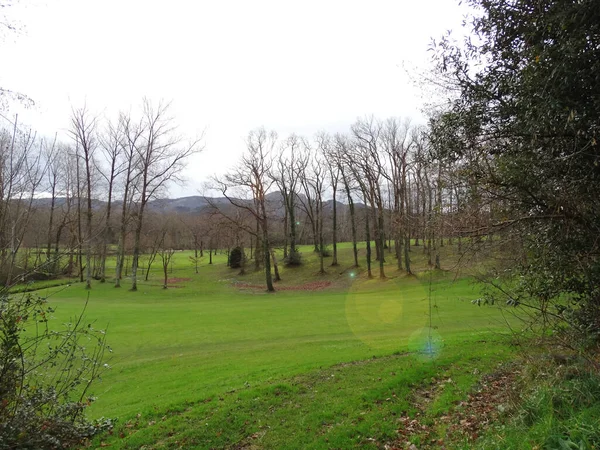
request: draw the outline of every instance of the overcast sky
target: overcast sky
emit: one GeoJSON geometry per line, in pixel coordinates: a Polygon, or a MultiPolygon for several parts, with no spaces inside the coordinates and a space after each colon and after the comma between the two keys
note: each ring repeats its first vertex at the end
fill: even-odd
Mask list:
{"type": "MultiPolygon", "coordinates": [[[[170,100],[182,132],[192,135],[205,131],[205,151],[191,160],[186,174],[190,181],[187,187],[171,189],[172,196],[195,195],[203,179],[230,166],[244,150],[244,139],[250,129],[263,125],[284,136],[293,131],[309,136],[320,130],[345,131],[356,118],[372,114],[382,118],[391,116],[410,117],[421,121],[422,94],[405,70],[425,67],[431,58],[427,50],[433,37],[438,38],[448,29],[459,30],[465,11],[455,0],[319,0],[154,1],[144,0],[21,0],[20,4],[5,9],[8,17],[23,28],[18,34],[4,34],[0,47],[0,86],[27,94],[37,105],[29,112],[20,111],[20,117],[45,134],[64,133],[72,106],[79,107],[85,102],[92,111],[108,115],[140,103],[142,97],[170,100]]],[[[14,105],[5,115],[19,111],[14,105]]]]}

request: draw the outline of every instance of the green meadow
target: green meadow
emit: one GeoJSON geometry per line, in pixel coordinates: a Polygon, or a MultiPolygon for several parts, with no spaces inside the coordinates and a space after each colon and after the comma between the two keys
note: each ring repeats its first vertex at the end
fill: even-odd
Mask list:
{"type": "MultiPolygon", "coordinates": [[[[499,308],[475,306],[470,302],[480,296],[480,286],[467,276],[456,277],[454,247],[443,247],[442,264],[452,270],[429,271],[421,248],[413,248],[414,277],[397,270],[393,255],[387,255],[386,280],[367,278],[365,268],[352,269],[350,246],[342,245],[339,252],[340,266],[329,267],[331,259],[326,259],[327,275],[318,275],[318,259],[309,246],[301,248],[305,264],[297,268],[280,268],[282,280],[276,284],[277,293],[268,293],[261,287],[262,273],[239,274],[239,270],[227,268],[225,254],[217,254],[210,265],[206,254],[197,275],[189,259],[191,252],[177,252],[173,260],[168,289],[162,289],[162,268],[155,262],[147,282],[142,280],[136,293],[128,291],[126,279],[121,289],[115,289],[111,283],[93,283],[85,315],[98,328],[106,328],[112,352],[107,361],[110,367],[91,391],[97,399],[88,410],[91,418],[118,418],[116,429],[93,443],[114,448],[272,448],[317,448],[378,447],[397,438],[397,423],[386,418],[416,411],[409,386],[418,386],[431,379],[443,376],[454,380],[431,406],[433,416],[440,414],[465,395],[477,378],[473,373],[490,371],[512,353],[504,338],[509,334],[507,319],[499,308]],[[385,407],[372,408],[380,401],[385,407]]],[[[79,313],[89,295],[81,282],[40,290],[56,308],[55,322],[65,321],[79,313]]]]}

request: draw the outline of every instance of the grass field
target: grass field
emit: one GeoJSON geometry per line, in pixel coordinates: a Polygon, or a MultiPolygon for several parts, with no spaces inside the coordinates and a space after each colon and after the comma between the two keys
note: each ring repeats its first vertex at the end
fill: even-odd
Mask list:
{"type": "MultiPolygon", "coordinates": [[[[109,362],[112,367],[92,390],[98,399],[89,410],[90,417],[118,417],[120,425],[112,436],[104,437],[113,448],[216,448],[254,445],[258,448],[283,448],[377,446],[394,438],[398,424],[382,418],[410,412],[409,386],[422,384],[424,380],[445,376],[455,380],[437,401],[438,413],[467,391],[476,378],[472,372],[491,370],[511,353],[500,337],[507,333],[506,320],[497,308],[472,306],[471,301],[479,296],[479,288],[467,278],[454,279],[454,271],[425,271],[424,255],[416,248],[413,258],[419,275],[409,277],[396,270],[390,254],[386,280],[367,279],[364,270],[350,269],[350,248],[343,245],[340,250],[340,267],[330,268],[325,276],[316,274],[317,262],[309,247],[302,249],[307,264],[300,268],[281,270],[283,281],[276,284],[277,293],[270,294],[252,286],[261,282],[261,273],[238,276],[238,271],[226,267],[226,256],[217,254],[211,266],[205,256],[199,274],[195,274],[186,252],[177,253],[169,276],[173,279],[169,289],[163,290],[158,266],[136,293],[95,282],[90,293],[86,316],[95,320],[95,327],[108,327],[108,341],[114,351],[109,362]],[[320,281],[319,289],[308,282],[320,281]],[[382,401],[386,407],[372,407],[382,401]]],[[[87,294],[82,284],[46,289],[59,321],[76,314],[83,307],[87,294]]],[[[450,265],[451,248],[445,261],[450,265]]]]}

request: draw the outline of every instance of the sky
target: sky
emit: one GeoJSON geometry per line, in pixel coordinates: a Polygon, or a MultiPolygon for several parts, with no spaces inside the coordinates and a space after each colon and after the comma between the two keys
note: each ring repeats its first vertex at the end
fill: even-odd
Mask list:
{"type": "Polygon", "coordinates": [[[204,151],[191,159],[184,174],[188,181],[185,187],[172,187],[170,196],[197,195],[203,181],[233,165],[245,149],[244,139],[250,130],[260,126],[276,130],[281,138],[293,132],[310,137],[319,131],[345,132],[357,118],[366,116],[411,118],[415,123],[424,121],[421,110],[425,99],[417,81],[418,73],[431,65],[430,43],[448,30],[459,31],[466,9],[455,0],[343,0],[298,1],[278,0],[169,0],[22,0],[2,12],[20,31],[0,34],[0,87],[27,94],[36,104],[27,110],[15,103],[1,114],[11,118],[19,112],[19,120],[47,135],[57,134],[65,141],[71,108],[85,106],[99,116],[114,117],[119,110],[129,110],[140,104],[143,97],[171,102],[171,111],[182,135],[194,137],[204,134],[204,151]]]}

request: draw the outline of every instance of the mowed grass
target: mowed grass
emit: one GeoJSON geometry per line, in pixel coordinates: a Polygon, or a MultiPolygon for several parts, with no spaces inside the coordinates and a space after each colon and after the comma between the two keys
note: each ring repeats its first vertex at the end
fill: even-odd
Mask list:
{"type": "Polygon", "coordinates": [[[445,424],[440,424],[439,418],[455,408],[479,379],[479,370],[489,370],[513,355],[508,346],[493,340],[476,342],[465,340],[433,358],[428,355],[398,354],[328,367],[292,377],[248,385],[193,403],[185,403],[165,411],[141,415],[124,423],[110,436],[104,436],[93,443],[99,446],[127,449],[200,448],[304,449],[309,448],[406,448],[409,441],[421,446],[442,441],[449,447],[473,448],[473,440],[460,434],[449,438],[445,424]],[[419,425],[412,436],[406,437],[398,433],[401,423],[406,423],[406,418],[417,418],[419,425]],[[424,405],[419,397],[419,391],[436,386],[435,398],[427,399],[430,403],[424,405]],[[421,426],[428,427],[423,433],[421,426]]]}
{"type": "MultiPolygon", "coordinates": [[[[107,327],[108,341],[113,350],[109,363],[111,367],[91,390],[98,400],[88,410],[91,417],[117,417],[124,423],[135,417],[162,417],[170,411],[178,412],[172,420],[183,420],[178,414],[188,406],[195,405],[192,415],[203,415],[214,399],[239,390],[270,389],[282,383],[287,386],[299,377],[321,377],[322,371],[339,364],[411,352],[415,354],[428,350],[425,360],[403,366],[408,359],[382,359],[385,372],[392,363],[396,371],[413,370],[407,377],[418,381],[431,361],[453,363],[463,358],[481,358],[481,354],[505,355],[506,349],[500,344],[491,344],[495,351],[475,342],[495,342],[496,337],[507,331],[505,319],[497,308],[472,306],[471,300],[479,296],[479,287],[467,279],[455,280],[453,272],[425,271],[424,257],[418,248],[413,253],[414,266],[421,271],[415,276],[409,277],[396,270],[394,259],[389,254],[386,280],[367,279],[363,268],[352,269],[350,245],[341,245],[339,267],[327,267],[327,275],[317,275],[318,260],[309,247],[302,248],[306,264],[302,268],[281,269],[283,281],[276,284],[277,292],[269,294],[262,289],[248,288],[235,282],[255,284],[262,281],[261,272],[240,276],[238,270],[226,268],[226,255],[215,255],[212,266],[204,256],[199,273],[195,274],[187,252],[177,252],[169,278],[180,278],[163,290],[160,269],[156,262],[148,282],[141,281],[138,292],[129,292],[126,281],[121,289],[95,282],[89,296],[86,317],[95,321],[95,328],[107,327]],[[329,286],[320,290],[304,290],[305,283],[316,280],[330,282],[329,286]]],[[[65,320],[81,311],[88,293],[80,283],[42,291],[56,308],[57,321],[65,320]]],[[[237,433],[242,440],[249,427],[239,425],[237,431],[214,430],[228,438],[210,443],[203,438],[190,439],[198,446],[217,447],[234,443],[237,433]]],[[[129,445],[126,440],[118,444],[134,446],[161,440],[156,431],[149,428],[136,432],[129,445]]],[[[327,412],[322,403],[328,400],[298,395],[298,400],[314,410],[327,412]]],[[[343,403],[351,407],[351,399],[361,397],[360,374],[350,376],[356,393],[346,395],[343,403]]],[[[337,437],[335,447],[343,447],[344,437],[337,437]]],[[[283,446],[280,437],[267,446],[283,446]]],[[[449,260],[453,248],[445,247],[449,260]]],[[[359,445],[359,438],[347,442],[359,445]]]]}

